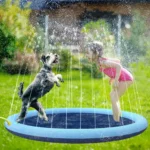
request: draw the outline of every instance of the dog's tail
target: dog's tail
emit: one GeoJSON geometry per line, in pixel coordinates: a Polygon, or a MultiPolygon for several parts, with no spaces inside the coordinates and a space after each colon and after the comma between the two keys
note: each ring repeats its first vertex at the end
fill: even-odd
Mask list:
{"type": "Polygon", "coordinates": [[[18,88],[18,94],[20,98],[22,98],[23,92],[24,82],[21,82],[19,87],[18,88]]]}

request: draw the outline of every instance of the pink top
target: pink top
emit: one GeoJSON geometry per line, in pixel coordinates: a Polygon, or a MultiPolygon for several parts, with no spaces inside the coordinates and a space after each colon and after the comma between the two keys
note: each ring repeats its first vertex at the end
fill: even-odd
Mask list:
{"type": "MultiPolygon", "coordinates": [[[[119,81],[133,81],[133,77],[131,73],[127,70],[124,68],[122,68],[121,71],[119,79],[119,81]]],[[[114,79],[116,75],[116,68],[109,67],[107,68],[102,68],[100,65],[100,71],[102,72],[111,78],[114,79]]],[[[102,60],[108,60],[106,58],[102,58],[102,60]]]]}

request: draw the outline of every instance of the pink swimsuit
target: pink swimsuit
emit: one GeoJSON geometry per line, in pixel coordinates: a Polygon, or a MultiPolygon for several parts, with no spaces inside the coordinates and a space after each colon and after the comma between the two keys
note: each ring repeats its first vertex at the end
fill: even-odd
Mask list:
{"type": "MultiPolygon", "coordinates": [[[[132,75],[129,71],[124,68],[122,68],[121,71],[119,79],[119,81],[133,81],[133,76],[132,75]]],[[[110,68],[112,67],[106,68],[102,68],[100,65],[100,71],[107,75],[108,76],[112,79],[114,79],[116,75],[116,68],[110,68]]],[[[108,60],[106,58],[102,58],[102,60],[108,60]]]]}

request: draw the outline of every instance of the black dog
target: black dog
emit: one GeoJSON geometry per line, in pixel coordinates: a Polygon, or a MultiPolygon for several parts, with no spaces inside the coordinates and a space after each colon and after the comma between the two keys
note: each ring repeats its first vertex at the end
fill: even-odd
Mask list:
{"type": "Polygon", "coordinates": [[[60,86],[59,81],[63,82],[62,75],[60,74],[54,75],[56,74],[52,73],[52,67],[51,69],[52,64],[58,63],[58,56],[59,55],[50,53],[51,54],[43,55],[42,54],[41,61],[43,62],[43,66],[40,71],[36,76],[34,80],[28,87],[25,91],[24,93],[23,90],[23,83],[20,83],[19,91],[18,94],[19,96],[22,100],[22,108],[19,116],[17,120],[17,122],[21,121],[25,117],[28,107],[32,107],[36,109],[39,113],[39,117],[45,120],[46,121],[48,121],[48,119],[44,110],[42,106],[38,101],[38,97],[39,98],[43,96],[50,91],[53,87],[55,83],[58,87],[60,86]]]}

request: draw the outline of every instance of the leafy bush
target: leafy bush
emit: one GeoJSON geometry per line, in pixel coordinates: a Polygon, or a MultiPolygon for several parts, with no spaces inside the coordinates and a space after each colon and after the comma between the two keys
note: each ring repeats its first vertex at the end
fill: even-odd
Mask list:
{"type": "Polygon", "coordinates": [[[4,71],[10,74],[19,74],[17,73],[24,74],[29,74],[38,70],[39,66],[38,62],[36,58],[35,54],[25,54],[17,53],[14,59],[13,60],[9,60],[5,59],[3,63],[3,66],[2,67],[4,71]]]}
{"type": "Polygon", "coordinates": [[[35,43],[34,39],[36,35],[36,31],[35,29],[30,22],[30,20],[29,19],[31,10],[29,9],[21,9],[19,6],[19,0],[14,0],[12,4],[12,2],[11,0],[7,0],[3,3],[1,3],[0,8],[0,44],[2,48],[1,51],[0,49],[2,55],[1,56],[0,61],[4,58],[8,58],[13,55],[14,51],[21,51],[32,52],[34,48],[36,43],[35,43]]]}
{"type": "Polygon", "coordinates": [[[65,70],[70,67],[71,56],[72,58],[70,51],[68,50],[61,50],[59,54],[60,54],[60,66],[61,70],[65,70]]]}
{"type": "Polygon", "coordinates": [[[77,63],[77,58],[72,55],[70,51],[71,50],[65,49],[61,49],[63,50],[53,50],[56,52],[53,52],[58,54],[60,58],[59,63],[59,69],[60,71],[64,71],[70,69],[72,69],[74,65],[75,66],[77,63]]]}
{"type": "Polygon", "coordinates": [[[82,71],[90,74],[92,76],[90,77],[97,78],[102,78],[102,74],[99,69],[96,63],[92,63],[90,62],[86,59],[82,59],[81,61],[82,65],[82,71]]]}
{"type": "Polygon", "coordinates": [[[16,48],[15,44],[16,40],[14,36],[12,36],[9,32],[6,36],[4,33],[1,29],[0,27],[0,65],[2,62],[3,58],[12,58],[14,56],[14,52],[16,48]]]}

